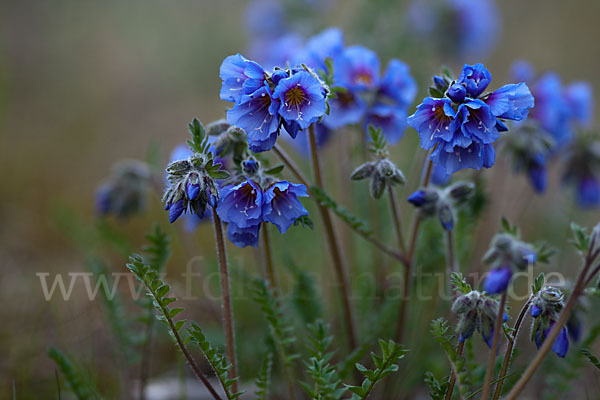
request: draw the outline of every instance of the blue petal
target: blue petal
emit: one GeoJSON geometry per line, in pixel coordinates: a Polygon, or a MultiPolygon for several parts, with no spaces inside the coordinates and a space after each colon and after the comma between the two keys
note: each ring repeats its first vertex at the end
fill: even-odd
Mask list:
{"type": "Polygon", "coordinates": [[[536,305],[532,305],[530,310],[531,316],[535,318],[539,316],[541,314],[542,310],[537,306],[536,305]]]}
{"type": "Polygon", "coordinates": [[[273,98],[280,100],[279,113],[287,122],[296,121],[302,130],[307,128],[325,114],[326,108],[326,102],[324,90],[321,82],[306,71],[299,71],[290,77],[281,79],[275,88],[273,94],[273,98]],[[299,104],[294,104],[288,101],[288,91],[300,89],[302,93],[299,104]]]}
{"type": "Polygon", "coordinates": [[[491,81],[492,77],[491,73],[481,64],[476,64],[472,66],[465,64],[458,79],[457,83],[465,85],[467,93],[470,97],[477,98],[487,87],[491,81]]]}
{"type": "Polygon", "coordinates": [[[378,94],[383,95],[395,101],[397,107],[404,108],[408,107],[413,101],[417,92],[417,86],[415,80],[410,74],[410,69],[408,65],[397,59],[392,59],[389,62],[379,86],[378,94]]]}
{"type": "Polygon", "coordinates": [[[260,224],[253,225],[246,227],[242,228],[238,227],[235,223],[229,223],[226,233],[229,240],[235,245],[242,248],[247,246],[258,247],[258,241],[260,226],[260,224]]]}
{"type": "Polygon", "coordinates": [[[276,225],[281,234],[285,233],[298,217],[308,215],[308,211],[304,208],[298,199],[298,196],[303,197],[308,197],[305,185],[289,183],[285,180],[274,184],[266,190],[264,198],[265,200],[263,207],[264,220],[272,223],[276,225]]]}
{"type": "Polygon", "coordinates": [[[170,224],[174,222],[180,217],[184,210],[183,199],[182,199],[170,205],[169,212],[169,218],[170,224]]]}
{"type": "Polygon", "coordinates": [[[592,175],[580,177],[577,188],[577,202],[581,207],[588,208],[592,208],[600,205],[600,186],[598,180],[592,175]]]}
{"type": "Polygon", "coordinates": [[[491,270],[490,273],[486,279],[483,287],[486,292],[490,294],[497,294],[505,291],[509,284],[510,280],[512,276],[512,270],[508,265],[503,267],[499,267],[491,270]]]}
{"type": "Polygon", "coordinates": [[[356,45],[345,48],[339,59],[334,72],[336,81],[345,86],[355,90],[375,89],[379,83],[379,78],[380,64],[377,54],[371,50],[361,46],[356,45]]]}
{"type": "MultiPolygon", "coordinates": [[[[568,351],[569,347],[569,343],[567,329],[564,327],[562,327],[557,337],[552,345],[552,351],[560,357],[563,358],[565,357],[568,351]]],[[[551,328],[555,324],[551,324],[549,329],[547,332],[549,333],[551,328]]]]}
{"type": "Polygon", "coordinates": [[[387,140],[391,144],[396,144],[402,137],[406,128],[406,111],[402,108],[385,104],[375,104],[368,112],[366,120],[366,126],[372,125],[373,127],[381,129],[387,140]]]}
{"type": "Polygon", "coordinates": [[[534,108],[534,99],[528,87],[524,82],[517,84],[508,84],[503,86],[492,93],[488,97],[485,101],[487,105],[491,108],[492,112],[496,117],[506,119],[515,120],[519,121],[527,118],[530,108],[534,108]]]}

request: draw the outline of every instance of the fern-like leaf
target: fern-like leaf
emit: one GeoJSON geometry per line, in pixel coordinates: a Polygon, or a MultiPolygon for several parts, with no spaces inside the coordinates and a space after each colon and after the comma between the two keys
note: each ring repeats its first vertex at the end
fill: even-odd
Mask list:
{"type": "Polygon", "coordinates": [[[254,392],[256,394],[255,400],[266,400],[268,399],[271,376],[272,365],[273,361],[273,355],[271,352],[267,352],[264,357],[258,374],[256,379],[255,384],[258,390],[254,392]]]}
{"type": "Polygon", "coordinates": [[[354,230],[365,237],[370,237],[373,233],[372,229],[370,229],[364,221],[350,213],[350,211],[343,207],[338,205],[328,194],[319,187],[314,186],[310,188],[311,194],[318,200],[321,205],[330,209],[347,224],[354,230]]]}
{"type": "Polygon", "coordinates": [[[50,348],[47,355],[56,363],[64,377],[69,387],[78,400],[94,400],[102,398],[90,382],[81,375],[81,374],[66,356],[58,350],[54,348],[50,348]]]}
{"type": "Polygon", "coordinates": [[[318,319],[314,324],[308,325],[310,345],[308,350],[311,357],[305,362],[308,374],[313,382],[312,385],[305,382],[301,383],[302,387],[312,399],[319,400],[339,400],[347,390],[342,386],[342,382],[334,366],[329,363],[334,353],[328,350],[333,340],[333,336],[329,336],[329,325],[318,319]]]}
{"type": "Polygon", "coordinates": [[[360,386],[345,385],[353,393],[352,400],[364,399],[368,398],[374,387],[378,382],[391,373],[398,371],[399,367],[396,363],[407,354],[408,350],[391,340],[387,341],[380,339],[379,343],[381,351],[381,356],[371,352],[372,359],[376,368],[373,370],[367,368],[359,363],[356,363],[356,368],[365,378],[360,386]]]}

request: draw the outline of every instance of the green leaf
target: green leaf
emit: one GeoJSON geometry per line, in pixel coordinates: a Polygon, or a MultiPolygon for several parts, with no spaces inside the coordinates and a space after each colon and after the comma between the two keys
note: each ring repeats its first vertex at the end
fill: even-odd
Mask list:
{"type": "Polygon", "coordinates": [[[545,280],[545,276],[543,272],[542,271],[535,279],[533,284],[532,285],[532,294],[537,294],[542,288],[544,284],[545,280]]]}
{"type": "Polygon", "coordinates": [[[69,387],[78,400],[82,400],[101,399],[101,397],[93,386],[77,369],[65,355],[58,350],[51,347],[48,352],[48,356],[55,362],[64,376],[69,387]]]}
{"type": "Polygon", "coordinates": [[[330,197],[321,189],[319,187],[313,186],[310,190],[311,194],[318,200],[320,204],[330,209],[353,229],[364,236],[368,237],[372,235],[373,231],[368,227],[364,221],[354,216],[345,208],[337,205],[335,201],[330,197]]]}
{"type": "Polygon", "coordinates": [[[265,174],[272,175],[277,175],[281,173],[285,167],[286,166],[282,164],[268,169],[264,171],[265,174]]]}
{"type": "Polygon", "coordinates": [[[582,354],[586,357],[587,357],[590,362],[597,368],[600,370],[600,359],[594,355],[587,349],[581,349],[580,352],[582,354]]]}
{"type": "Polygon", "coordinates": [[[304,216],[299,217],[294,221],[293,225],[296,226],[300,226],[304,228],[307,228],[314,229],[314,224],[312,220],[308,215],[304,215],[304,216]]]}

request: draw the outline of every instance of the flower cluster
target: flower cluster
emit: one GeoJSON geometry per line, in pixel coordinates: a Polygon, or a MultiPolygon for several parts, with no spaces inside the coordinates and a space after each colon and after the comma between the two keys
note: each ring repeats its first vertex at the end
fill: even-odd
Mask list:
{"type": "Polygon", "coordinates": [[[433,42],[438,50],[448,57],[456,57],[481,58],[488,55],[493,49],[497,41],[500,28],[499,14],[495,0],[413,0],[409,8],[406,21],[412,35],[417,34],[427,41],[428,47],[433,42]]]}
{"type": "Polygon", "coordinates": [[[425,149],[434,149],[431,156],[433,163],[444,166],[448,174],[464,168],[478,169],[491,167],[495,161],[495,152],[492,143],[500,136],[499,132],[508,130],[503,120],[523,120],[527,118],[528,110],[534,106],[534,99],[525,83],[505,85],[491,93],[484,93],[492,79],[491,73],[481,64],[465,65],[457,81],[444,77],[434,77],[434,86],[431,93],[438,97],[426,97],[418,107],[416,112],[408,118],[408,124],[418,131],[421,141],[421,146],[425,149]]]}
{"type": "Polygon", "coordinates": [[[275,69],[272,73],[268,73],[257,63],[236,54],[225,59],[220,68],[222,83],[220,94],[221,99],[234,103],[234,107],[227,112],[227,121],[245,130],[249,148],[256,153],[272,149],[280,132],[280,127],[284,126],[289,135],[295,138],[299,130],[305,129],[320,119],[326,113],[329,88],[309,67],[298,67],[290,69],[275,69]]]}
{"type": "Polygon", "coordinates": [[[370,125],[381,129],[389,142],[394,144],[402,137],[406,127],[407,108],[413,102],[417,89],[415,81],[411,75],[408,65],[397,59],[390,60],[384,72],[380,75],[380,62],[376,53],[362,46],[356,45],[344,48],[333,60],[334,70],[334,86],[343,88],[331,102],[331,113],[323,119],[323,124],[332,129],[336,129],[346,125],[363,123],[365,128],[370,125]]]}
{"type": "MultiPolygon", "coordinates": [[[[531,338],[539,349],[542,345],[546,337],[555,324],[564,305],[564,295],[559,289],[549,286],[545,286],[532,298],[530,312],[533,319],[531,338]]],[[[568,332],[567,328],[563,326],[558,336],[552,345],[552,351],[562,358],[566,356],[569,347],[568,332]]]]}
{"type": "Polygon", "coordinates": [[[429,187],[420,189],[409,196],[407,200],[412,204],[419,209],[420,215],[425,218],[432,217],[437,215],[441,224],[445,230],[450,230],[453,228],[455,219],[455,207],[467,201],[472,195],[474,191],[474,184],[469,182],[462,182],[462,181],[445,188],[429,187]]]}
{"type": "MultiPolygon", "coordinates": [[[[216,209],[219,216],[224,222],[228,223],[227,236],[232,243],[239,247],[253,246],[257,248],[260,228],[263,222],[270,222],[277,226],[278,230],[283,234],[300,217],[308,215],[307,211],[300,202],[298,197],[307,197],[306,187],[301,184],[297,184],[281,181],[269,184],[264,190],[254,181],[247,176],[243,181],[236,185],[226,185],[220,191],[220,199],[216,209]]],[[[244,164],[244,170],[250,174],[257,171],[256,161],[244,164]]]]}
{"type": "Polygon", "coordinates": [[[535,263],[537,256],[535,249],[529,244],[521,241],[514,236],[508,233],[498,233],[492,240],[490,248],[483,258],[484,263],[491,265],[491,270],[484,283],[483,289],[490,294],[495,294],[500,293],[506,290],[515,270],[522,270],[526,269],[528,265],[535,263]]]}
{"type": "Polygon", "coordinates": [[[590,127],[592,120],[593,106],[593,95],[591,87],[588,82],[575,82],[563,87],[560,77],[555,73],[549,72],[536,79],[532,66],[522,60],[514,63],[511,69],[511,73],[515,79],[527,82],[531,85],[532,92],[536,100],[535,108],[531,112],[530,117],[539,123],[540,127],[551,135],[555,148],[559,149],[571,142],[574,136],[574,130],[578,127],[590,127]]]}
{"type": "Polygon", "coordinates": [[[150,170],[147,164],[136,160],[124,160],[114,165],[112,169],[110,177],[99,187],[96,193],[96,209],[98,214],[103,216],[108,214],[112,214],[120,218],[125,218],[144,209],[147,201],[151,178],[150,170]]]}
{"type": "Polygon", "coordinates": [[[554,141],[548,133],[538,127],[536,123],[527,121],[527,122],[518,126],[513,126],[513,130],[510,134],[506,136],[503,142],[503,148],[509,156],[515,171],[525,171],[532,186],[537,193],[543,193],[547,186],[547,172],[548,156],[551,152],[554,145],[554,141]]]}
{"type": "Polygon", "coordinates": [[[600,207],[600,142],[591,136],[581,136],[572,145],[567,153],[564,177],[565,183],[575,186],[576,200],[579,206],[586,208],[600,207]]]}
{"type": "Polygon", "coordinates": [[[362,46],[356,45],[346,47],[342,31],[337,28],[328,28],[308,40],[302,45],[298,45],[298,37],[284,47],[294,49],[288,55],[282,54],[280,45],[276,50],[280,58],[279,63],[283,65],[288,62],[292,65],[305,65],[317,71],[330,72],[325,59],[331,59],[334,73],[330,84],[337,89],[336,95],[330,99],[330,113],[324,117],[322,124],[329,129],[336,129],[353,124],[362,124],[364,129],[371,125],[381,129],[391,143],[396,143],[402,136],[406,127],[407,108],[413,101],[417,91],[417,86],[408,66],[398,59],[391,59],[382,75],[379,58],[375,52],[362,46]]]}
{"type": "MultiPolygon", "coordinates": [[[[494,326],[499,312],[504,312],[504,310],[499,310],[500,306],[499,301],[478,291],[472,291],[457,297],[452,306],[452,311],[459,316],[459,320],[457,328],[459,335],[459,341],[462,342],[471,337],[475,331],[479,331],[487,345],[491,348],[494,331],[494,326]]],[[[508,316],[504,313],[504,321],[508,320],[508,316]]]]}

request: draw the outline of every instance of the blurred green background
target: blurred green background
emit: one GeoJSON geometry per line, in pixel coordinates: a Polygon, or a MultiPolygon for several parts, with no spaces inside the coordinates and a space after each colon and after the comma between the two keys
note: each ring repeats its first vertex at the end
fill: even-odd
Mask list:
{"type": "MultiPolygon", "coordinates": [[[[90,230],[94,224],[94,190],[107,175],[112,164],[123,158],[147,159],[157,149],[162,167],[173,147],[187,138],[186,125],[194,116],[206,122],[222,118],[229,104],[218,100],[220,62],[228,55],[244,51],[250,42],[242,22],[246,1],[212,1],[2,1],[0,16],[0,167],[2,174],[0,189],[0,354],[0,398],[7,398],[15,386],[18,399],[51,398],[56,394],[55,367],[46,355],[51,344],[69,352],[104,389],[108,398],[128,398],[117,394],[119,359],[99,302],[88,302],[83,285],[76,285],[73,298],[66,303],[56,296],[50,303],[44,300],[36,272],[64,273],[86,270],[82,254],[59,226],[60,214],[77,215],[90,230]]],[[[501,0],[498,5],[503,23],[499,44],[485,64],[494,75],[493,87],[507,81],[509,65],[517,58],[528,59],[538,71],[555,70],[565,81],[588,80],[596,90],[600,87],[599,2],[595,0],[501,0]]],[[[533,196],[523,177],[512,176],[500,156],[497,167],[485,173],[490,203],[473,252],[462,257],[473,261],[464,267],[466,271],[481,257],[503,214],[517,220],[527,240],[543,239],[560,248],[565,248],[569,218],[588,226],[598,221],[598,210],[583,212],[573,210],[571,195],[559,186],[560,169],[554,168],[549,191],[542,197],[533,196]]],[[[425,94],[429,78],[444,63],[458,71],[456,60],[432,58],[430,52],[412,44],[404,27],[405,1],[373,0],[369,1],[339,0],[326,9],[305,11],[298,25],[306,36],[332,25],[344,28],[347,44],[361,44],[378,51],[383,63],[393,56],[408,62],[419,84],[418,100],[425,94]]],[[[156,195],[146,216],[120,223],[111,220],[114,229],[132,238],[132,248],[138,248],[155,219],[173,235],[174,250],[167,276],[182,293],[184,285],[180,275],[192,255],[206,256],[205,269],[214,270],[212,228],[204,225],[193,237],[182,238],[178,227],[170,227],[156,195]]],[[[299,227],[284,238],[274,234],[280,263],[292,261],[300,266],[326,266],[316,272],[331,277],[324,245],[299,227]],[[297,243],[287,250],[286,243],[297,243]]],[[[355,246],[346,245],[353,272],[381,262],[392,268],[390,260],[372,254],[370,247],[354,237],[355,246]]],[[[188,315],[213,327],[212,337],[219,338],[219,302],[186,303],[188,315]]],[[[165,334],[160,337],[153,376],[177,374],[179,362],[165,334]]],[[[404,139],[394,149],[394,158],[406,172],[410,171],[418,144],[414,131],[408,130],[404,139]]],[[[259,251],[234,249],[232,259],[233,268],[260,272],[259,251]]],[[[255,337],[243,339],[241,359],[249,362],[243,372],[251,373],[264,337],[257,333],[255,337]]],[[[579,261],[571,250],[564,250],[546,271],[558,269],[571,276],[579,261]]],[[[337,195],[353,190],[363,205],[368,203],[365,185],[342,182],[330,190],[337,195]]],[[[238,310],[251,310],[238,323],[238,329],[260,325],[262,318],[256,309],[239,302],[238,310]]],[[[124,273],[124,256],[113,249],[107,251],[110,269],[124,273]]],[[[334,144],[325,150],[325,164],[347,159],[334,144]]],[[[340,318],[333,288],[326,291],[333,324],[340,318]]],[[[588,387],[598,389],[598,375],[588,372],[581,374],[588,387]]],[[[426,320],[413,335],[417,338],[426,336],[426,320]]],[[[413,178],[401,195],[409,194],[416,184],[413,178]]],[[[354,165],[341,165],[341,170],[351,170],[354,165]]],[[[413,383],[422,382],[422,376],[414,376],[413,383]]],[[[343,145],[345,138],[336,137],[336,143],[343,145]]],[[[345,238],[352,235],[340,226],[345,238]]],[[[380,228],[391,236],[390,227],[380,228]]],[[[202,297],[202,287],[193,288],[202,297]]]]}

